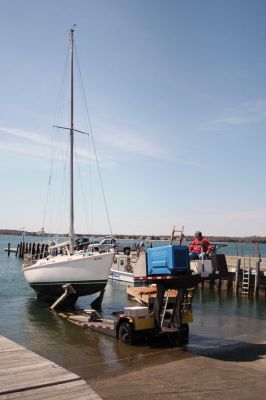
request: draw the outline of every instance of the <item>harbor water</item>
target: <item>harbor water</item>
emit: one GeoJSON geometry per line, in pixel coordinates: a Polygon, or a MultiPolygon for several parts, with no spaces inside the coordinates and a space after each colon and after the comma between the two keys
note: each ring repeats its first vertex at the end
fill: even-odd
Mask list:
{"type": "MultiPolygon", "coordinates": [[[[220,293],[204,288],[204,292],[200,288],[195,292],[193,307],[194,320],[190,325],[190,335],[189,344],[183,348],[153,348],[145,345],[139,346],[129,346],[113,338],[97,333],[87,331],[75,326],[53,314],[47,309],[46,305],[36,300],[35,294],[25,281],[21,270],[22,260],[18,258],[12,252],[9,257],[4,250],[9,242],[13,248],[21,241],[21,237],[15,236],[0,236],[0,302],[1,306],[0,325],[0,334],[53,361],[63,367],[76,373],[89,382],[95,379],[113,376],[138,369],[144,366],[157,365],[197,354],[210,356],[231,348],[243,346],[248,343],[255,343],[265,339],[266,331],[266,301],[264,297],[256,300],[241,296],[237,297],[224,291],[220,293]]],[[[103,316],[110,317],[113,311],[123,310],[124,306],[128,304],[126,292],[127,283],[109,281],[107,285],[102,307],[103,316]]],[[[96,297],[90,296],[78,299],[76,307],[81,309],[90,307],[90,302],[96,297]]],[[[266,256],[266,245],[260,245],[261,256],[266,256]]],[[[36,237],[27,239],[32,242],[36,241],[36,237]]],[[[243,245],[243,251],[251,251],[243,245]]]]}

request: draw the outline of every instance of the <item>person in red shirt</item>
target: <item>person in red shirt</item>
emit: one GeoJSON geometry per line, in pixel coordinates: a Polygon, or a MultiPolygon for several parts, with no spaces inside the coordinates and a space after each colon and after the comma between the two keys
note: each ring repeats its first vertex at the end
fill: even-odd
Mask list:
{"type": "Polygon", "coordinates": [[[192,260],[206,258],[212,250],[212,247],[210,243],[207,239],[203,237],[201,232],[197,231],[195,234],[195,238],[193,242],[189,245],[189,258],[192,260]]]}

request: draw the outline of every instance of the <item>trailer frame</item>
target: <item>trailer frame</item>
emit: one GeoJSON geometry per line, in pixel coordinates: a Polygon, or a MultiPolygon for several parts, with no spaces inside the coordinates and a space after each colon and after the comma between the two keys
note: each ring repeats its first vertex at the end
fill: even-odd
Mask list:
{"type": "Polygon", "coordinates": [[[125,307],[124,312],[113,312],[114,319],[103,318],[99,312],[93,309],[85,310],[78,314],[66,312],[57,312],[53,310],[56,314],[68,321],[83,328],[96,332],[103,333],[116,338],[128,344],[135,344],[141,341],[144,341],[151,344],[157,341],[166,339],[169,344],[174,346],[187,343],[189,335],[189,324],[192,320],[192,302],[194,290],[199,278],[193,275],[188,276],[181,276],[169,279],[169,276],[161,277],[153,280],[157,287],[157,295],[154,302],[153,309],[150,313],[148,307],[125,307]],[[177,295],[174,304],[172,308],[167,308],[165,293],[169,289],[177,289],[177,295]],[[137,308],[139,308],[143,315],[133,315],[137,308]]]}

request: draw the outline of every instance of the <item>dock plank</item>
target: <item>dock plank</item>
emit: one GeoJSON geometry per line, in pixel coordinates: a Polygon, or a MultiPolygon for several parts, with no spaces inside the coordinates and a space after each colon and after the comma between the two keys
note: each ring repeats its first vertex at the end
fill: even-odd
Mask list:
{"type": "Polygon", "coordinates": [[[54,399],[58,400],[62,399],[67,400],[95,400],[100,398],[79,376],[40,356],[30,351],[6,338],[0,336],[0,400],[21,399],[32,399],[36,400],[41,399],[53,400],[54,399]]]}
{"type": "Polygon", "coordinates": [[[0,395],[0,400],[15,400],[19,399],[24,400],[45,400],[43,399],[52,400],[98,400],[101,398],[83,381],[78,381],[74,382],[66,383],[63,384],[50,386],[19,392],[15,392],[10,394],[0,395]]]}

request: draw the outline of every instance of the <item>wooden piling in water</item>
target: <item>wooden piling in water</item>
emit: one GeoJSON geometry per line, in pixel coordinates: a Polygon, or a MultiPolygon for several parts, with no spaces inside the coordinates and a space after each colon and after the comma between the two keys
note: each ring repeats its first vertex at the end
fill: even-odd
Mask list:
{"type": "Polygon", "coordinates": [[[241,260],[239,257],[236,261],[235,278],[235,293],[237,296],[239,288],[240,274],[240,270],[241,260]]]}
{"type": "Polygon", "coordinates": [[[36,257],[37,259],[40,258],[40,244],[38,243],[36,247],[36,257]]]}
{"type": "Polygon", "coordinates": [[[260,260],[256,261],[255,277],[254,288],[254,297],[255,299],[258,295],[259,283],[260,267],[260,260]]]}
{"type": "Polygon", "coordinates": [[[46,244],[42,243],[40,253],[40,258],[43,258],[44,257],[44,253],[45,245],[46,244]]]}
{"type": "Polygon", "coordinates": [[[19,253],[19,257],[22,258],[23,256],[23,244],[24,243],[20,242],[19,253]]]}
{"type": "Polygon", "coordinates": [[[211,290],[213,290],[215,286],[215,276],[213,273],[210,277],[209,282],[209,286],[211,290]]]}
{"type": "Polygon", "coordinates": [[[20,245],[19,244],[17,245],[16,254],[15,254],[17,258],[19,254],[19,247],[20,245]]]}
{"type": "MultiPolygon", "coordinates": [[[[20,242],[17,246],[15,255],[17,256],[15,257],[23,258],[25,254],[26,255],[30,255],[38,259],[42,258],[47,256],[49,248],[49,245],[44,243],[38,243],[24,242],[20,242]]],[[[11,251],[10,242],[8,245],[8,256],[11,251]]]]}

